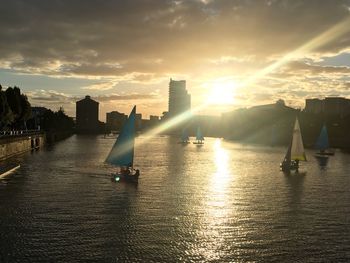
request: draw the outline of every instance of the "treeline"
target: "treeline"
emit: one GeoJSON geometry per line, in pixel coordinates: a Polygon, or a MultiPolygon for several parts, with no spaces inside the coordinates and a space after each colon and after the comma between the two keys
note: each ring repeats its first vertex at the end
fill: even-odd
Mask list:
{"type": "Polygon", "coordinates": [[[19,88],[15,86],[16,87],[8,87],[5,91],[0,84],[0,130],[21,129],[27,129],[26,123],[31,117],[31,106],[26,96],[27,95],[22,94],[19,88]]]}
{"type": "Polygon", "coordinates": [[[64,109],[62,107],[56,112],[54,112],[50,110],[46,110],[42,117],[42,121],[41,126],[42,124],[42,129],[48,132],[73,132],[74,128],[74,122],[72,118],[68,116],[64,113],[64,109]]]}

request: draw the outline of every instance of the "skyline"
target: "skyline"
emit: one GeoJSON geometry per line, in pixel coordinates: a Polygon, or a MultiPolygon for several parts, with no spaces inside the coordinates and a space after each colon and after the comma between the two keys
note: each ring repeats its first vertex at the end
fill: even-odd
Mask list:
{"type": "Polygon", "coordinates": [[[52,1],[48,4],[38,1],[15,1],[3,1],[0,10],[1,41],[0,82],[3,87],[18,86],[26,93],[33,106],[44,106],[56,110],[62,105],[69,115],[74,116],[76,101],[88,94],[100,102],[100,120],[105,120],[105,113],[112,111],[129,112],[131,104],[137,104],[139,111],[146,115],[158,115],[167,110],[168,79],[186,79],[193,106],[197,107],[204,103],[210,105],[200,111],[205,114],[210,112],[216,115],[238,108],[274,102],[278,99],[284,99],[287,105],[304,108],[304,98],[334,96],[349,97],[350,47],[350,1],[162,1],[105,1],[102,5],[96,1],[52,1]]]}

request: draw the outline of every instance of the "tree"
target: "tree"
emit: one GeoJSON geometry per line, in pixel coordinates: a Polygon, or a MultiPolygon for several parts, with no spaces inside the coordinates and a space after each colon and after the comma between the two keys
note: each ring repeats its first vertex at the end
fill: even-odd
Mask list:
{"type": "Polygon", "coordinates": [[[2,86],[0,84],[0,130],[5,130],[14,120],[14,116],[10,107],[8,103],[6,93],[2,90],[2,86]]]}
{"type": "Polygon", "coordinates": [[[24,94],[21,94],[21,92],[19,88],[15,86],[14,88],[10,87],[7,88],[5,92],[7,101],[10,108],[13,114],[12,127],[15,128],[26,128],[26,122],[31,116],[31,106],[27,98],[24,94]]]}

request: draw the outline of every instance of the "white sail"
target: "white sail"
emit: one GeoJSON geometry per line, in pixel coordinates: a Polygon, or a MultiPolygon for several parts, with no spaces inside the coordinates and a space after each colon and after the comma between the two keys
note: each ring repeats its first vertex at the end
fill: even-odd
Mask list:
{"type": "Polygon", "coordinates": [[[298,119],[296,119],[293,131],[292,145],[291,150],[291,159],[293,160],[306,161],[306,157],[302,139],[299,122],[298,119]]]}

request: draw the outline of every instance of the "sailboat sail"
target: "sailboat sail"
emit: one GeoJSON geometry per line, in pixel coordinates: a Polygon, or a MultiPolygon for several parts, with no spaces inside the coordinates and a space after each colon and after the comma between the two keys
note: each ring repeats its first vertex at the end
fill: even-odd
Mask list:
{"type": "Polygon", "coordinates": [[[196,139],[198,141],[203,141],[204,139],[204,138],[201,131],[200,127],[197,128],[196,139]]]}
{"type": "Polygon", "coordinates": [[[291,147],[291,159],[293,160],[306,161],[306,157],[302,139],[299,122],[297,118],[294,126],[292,142],[291,147]]]}
{"type": "Polygon", "coordinates": [[[111,150],[106,160],[107,163],[117,166],[123,166],[132,167],[133,165],[134,152],[135,130],[135,124],[136,106],[134,106],[124,126],[123,127],[121,132],[111,150]]]}
{"type": "Polygon", "coordinates": [[[321,132],[317,140],[316,144],[316,148],[321,151],[324,151],[329,148],[329,144],[328,137],[327,129],[325,125],[322,126],[321,132]]]}
{"type": "Polygon", "coordinates": [[[189,137],[186,129],[183,129],[182,131],[181,140],[184,142],[189,141],[189,137]]]}

